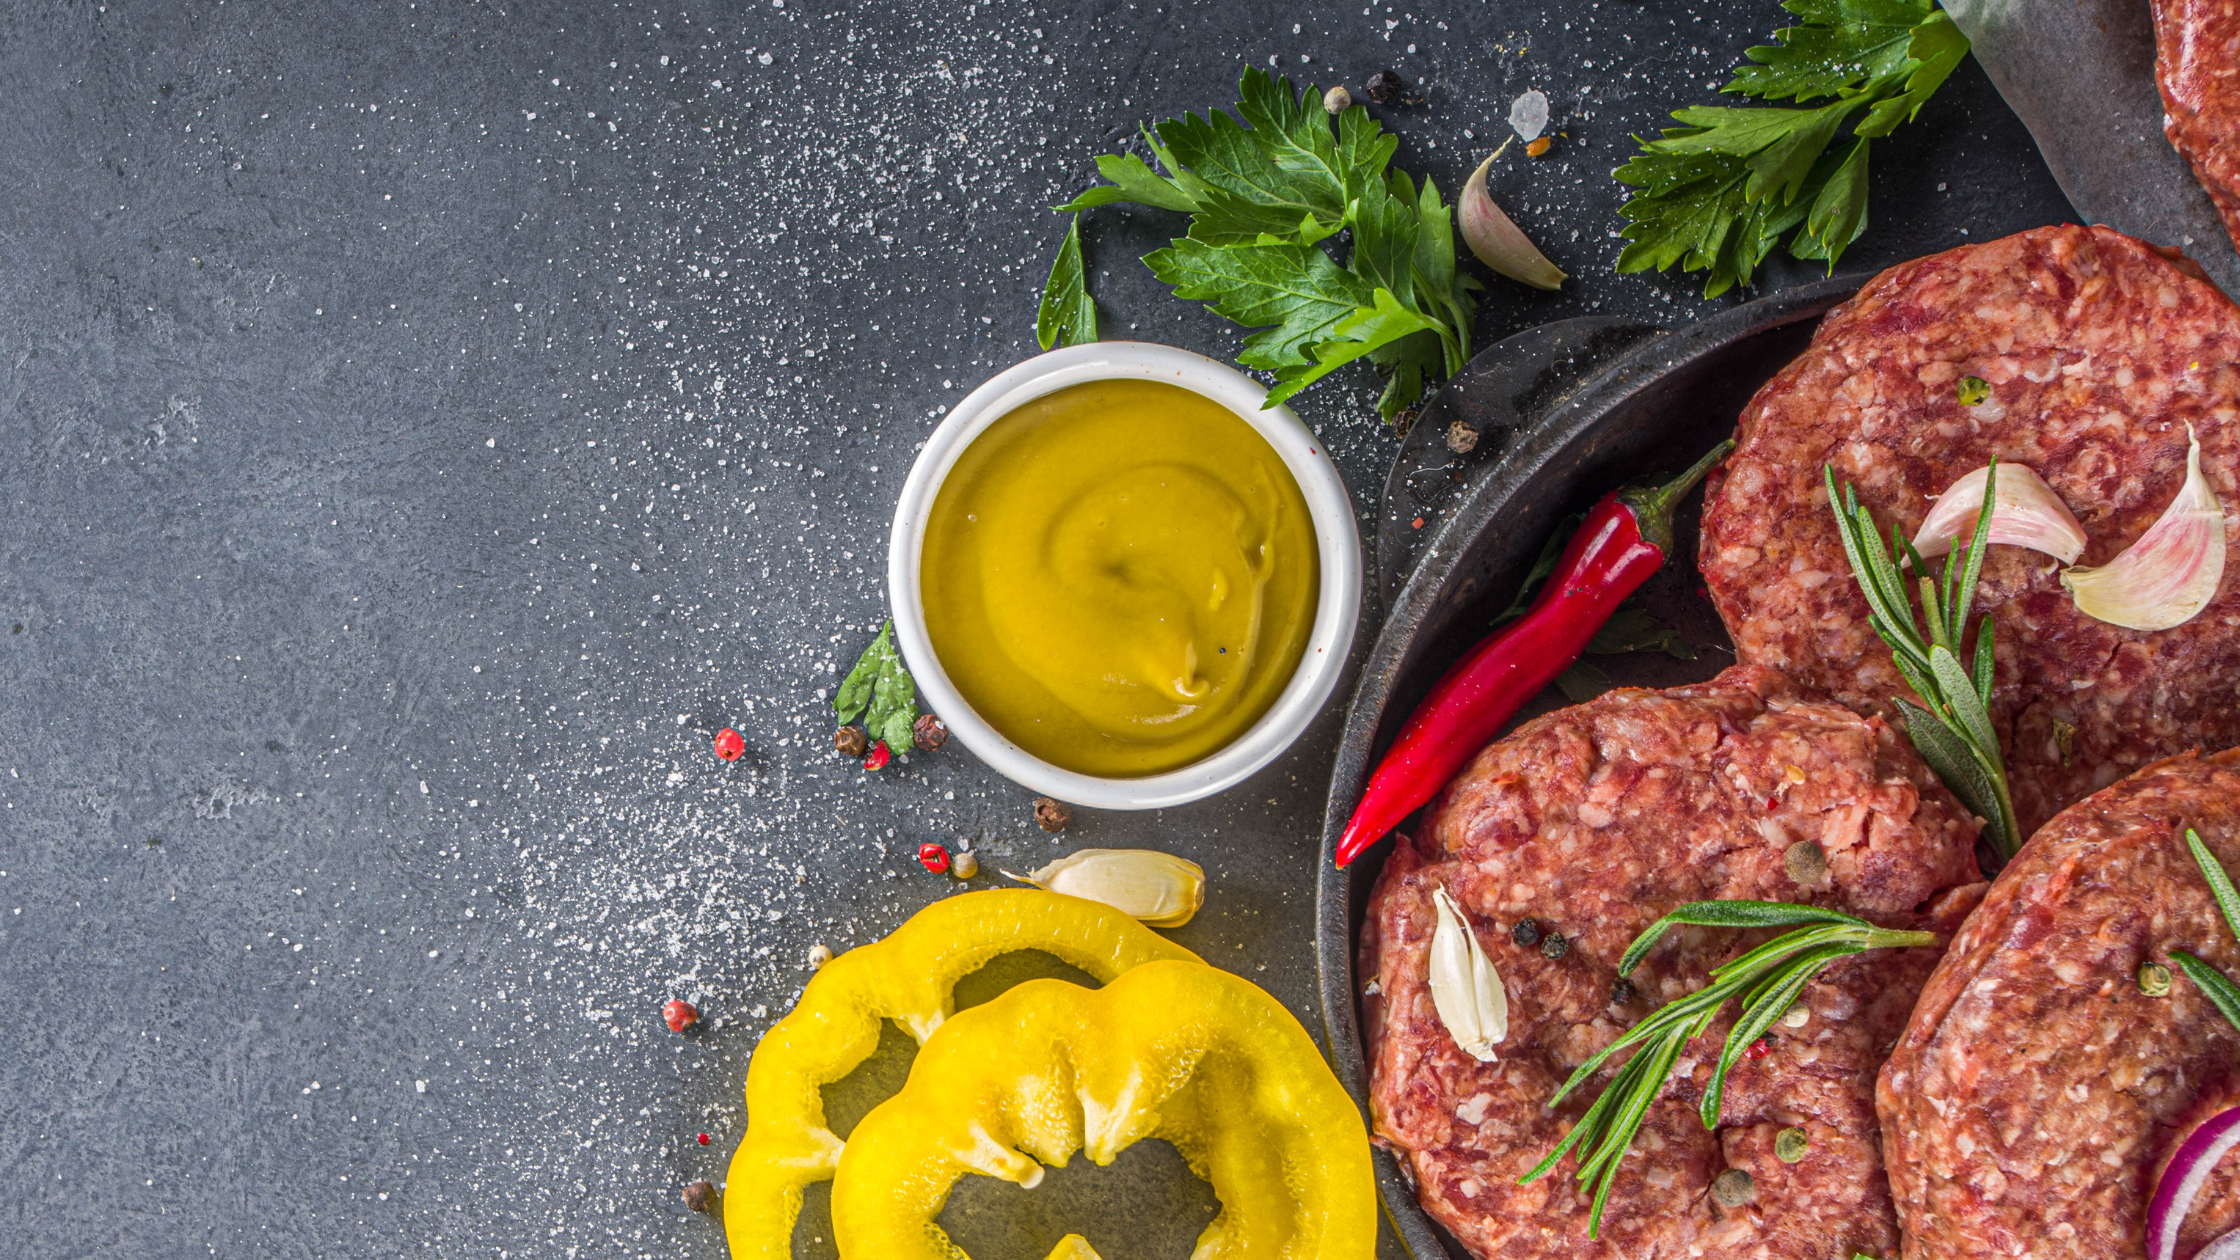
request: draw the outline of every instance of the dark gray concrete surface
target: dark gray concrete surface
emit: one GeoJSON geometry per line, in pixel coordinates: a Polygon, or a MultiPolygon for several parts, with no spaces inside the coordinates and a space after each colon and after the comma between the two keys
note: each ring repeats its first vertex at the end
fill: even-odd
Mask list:
{"type": "MultiPolygon", "coordinates": [[[[1397,68],[1427,99],[1383,115],[1404,137],[1399,162],[1456,189],[1526,86],[1550,92],[1561,138],[1546,160],[1506,163],[1495,191],[1577,281],[1559,296],[1491,287],[1479,340],[1589,310],[1677,323],[1707,312],[1690,277],[1614,276],[1615,165],[1668,108],[1699,100],[1780,18],[1773,4],[927,4],[243,3],[10,4],[0,11],[0,1082],[0,1254],[50,1257],[718,1256],[720,1229],[678,1205],[679,1183],[723,1172],[748,1049],[804,982],[808,946],[862,944],[953,887],[909,860],[921,839],[970,840],[996,868],[1103,842],[1168,847],[1207,863],[1214,890],[1182,941],[1272,989],[1314,1028],[1310,872],[1335,724],[1325,719],[1285,761],[1216,802],[1152,815],[1086,815],[1059,841],[1031,828],[1027,798],[955,748],[870,776],[832,758],[824,696],[881,617],[886,514],[915,448],[949,402],[1032,348],[1033,299],[1064,222],[1048,212],[1138,120],[1221,104],[1247,62],[1323,84],[1397,68]],[[657,1018],[668,996],[699,1000],[714,1027],[677,1039],[657,1018]],[[747,735],[744,761],[716,761],[708,737],[728,723],[747,735]]],[[[1972,66],[1877,156],[1872,232],[1846,263],[1869,266],[2067,216],[2028,139],[1972,66]]],[[[1183,1255],[1212,1202],[1153,1147],[1104,1172],[1079,1165],[1034,1194],[970,1186],[945,1217],[981,1259],[1039,1255],[1070,1223],[1115,1259],[1183,1255]]],[[[1176,224],[1111,210],[1086,229],[1109,331],[1228,355],[1235,332],[1166,296],[1133,259],[1176,224]]],[[[1366,504],[1390,455],[1366,371],[1300,399],[1366,504]]],[[[832,1253],[815,1199],[798,1254],[832,1253]]]]}

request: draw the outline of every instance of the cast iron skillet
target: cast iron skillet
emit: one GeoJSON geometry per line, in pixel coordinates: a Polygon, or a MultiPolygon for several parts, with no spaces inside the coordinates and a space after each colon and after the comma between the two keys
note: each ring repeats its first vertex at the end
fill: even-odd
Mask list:
{"type": "MultiPolygon", "coordinates": [[[[1483,351],[1427,406],[1395,464],[1379,525],[1377,594],[1389,613],[1365,663],[1346,721],[1328,800],[1317,896],[1318,968],[1328,1044],[1340,1078],[1366,1110],[1368,1079],[1358,1024],[1354,941],[1367,898],[1392,844],[1382,840],[1343,872],[1332,867],[1333,848],[1375,760],[1438,675],[1486,631],[1559,521],[1628,479],[1678,471],[1732,430],[1741,408],[1755,390],[1803,349],[1822,315],[1857,291],[1863,277],[1841,277],[1753,301],[1686,329],[1668,333],[1604,319],[1574,320],[1529,331],[1483,351]],[[1448,452],[1445,435],[1457,420],[1478,430],[1478,446],[1463,456],[1448,452]]],[[[1662,687],[1708,678],[1733,661],[1731,644],[1699,586],[1694,558],[1701,493],[1691,497],[1676,525],[1678,555],[1641,593],[1649,608],[1698,650],[1693,662],[1644,653],[1596,660],[1619,684],[1662,687]]],[[[1375,1157],[1380,1197],[1399,1237],[1415,1260],[1465,1260],[1464,1250],[1420,1209],[1397,1161],[1380,1149],[1375,1157]]],[[[1552,688],[1520,720],[1565,703],[1552,688]]]]}

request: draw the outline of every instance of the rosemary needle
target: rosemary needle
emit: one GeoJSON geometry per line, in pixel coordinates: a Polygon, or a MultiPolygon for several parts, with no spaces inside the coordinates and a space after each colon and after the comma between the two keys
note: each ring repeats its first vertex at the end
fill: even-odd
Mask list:
{"type": "Polygon", "coordinates": [[[1735,1061],[1787,1010],[1804,988],[1836,959],[1869,950],[1934,944],[1934,934],[1881,928],[1861,918],[1822,908],[1784,903],[1734,900],[1689,903],[1666,915],[1637,937],[1619,963],[1620,976],[1632,971],[1672,926],[1798,927],[1716,968],[1705,988],[1662,1006],[1581,1065],[1549,1101],[1550,1108],[1562,1101],[1622,1049],[1639,1046],[1565,1138],[1519,1182],[1525,1184],[1549,1172],[1568,1151],[1579,1150],[1578,1182],[1595,1186],[1589,1233],[1598,1238],[1600,1222],[1619,1166],[1689,1039],[1704,1033],[1728,1002],[1740,998],[1743,1012],[1730,1030],[1699,1112],[1707,1129],[1717,1127],[1725,1080],[1735,1061]]]}
{"type": "Polygon", "coordinates": [[[1993,675],[1994,627],[1988,614],[1978,622],[1971,663],[1965,669],[1958,658],[1991,530],[1997,472],[1996,458],[1989,467],[1973,539],[1946,558],[1941,580],[1931,575],[1929,565],[1895,529],[1886,548],[1870,512],[1861,506],[1849,482],[1839,490],[1832,466],[1824,466],[1824,478],[1847,558],[1870,609],[1869,624],[1891,649],[1896,668],[1921,702],[1896,697],[1911,743],[1954,796],[1985,823],[1989,839],[2001,859],[2011,858],[2021,842],[2002,752],[1989,713],[1993,675]],[[1902,556],[1919,594],[1926,639],[1917,621],[1912,597],[1893,553],[1902,556]]]}
{"type": "MultiPolygon", "coordinates": [[[[2200,987],[2211,1002],[2236,1028],[2240,1028],[2240,987],[2191,952],[2172,949],[2169,955],[2173,963],[2200,987]]],[[[2228,874],[2194,829],[2188,827],[2185,837],[2189,850],[2200,869],[2229,928],[2240,937],[2240,896],[2228,874]]]]}

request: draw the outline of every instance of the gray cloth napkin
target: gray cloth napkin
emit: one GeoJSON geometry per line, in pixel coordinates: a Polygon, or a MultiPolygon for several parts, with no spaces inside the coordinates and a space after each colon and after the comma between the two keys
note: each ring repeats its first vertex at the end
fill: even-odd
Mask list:
{"type": "Polygon", "coordinates": [[[2163,107],[2154,79],[2155,46],[2151,14],[2146,0],[1947,0],[1945,7],[1973,43],[1976,58],[2035,139],[2051,171],[2084,222],[2104,224],[2153,243],[2182,247],[2228,294],[2240,295],[2240,258],[2211,201],[2162,133],[2163,107]]]}

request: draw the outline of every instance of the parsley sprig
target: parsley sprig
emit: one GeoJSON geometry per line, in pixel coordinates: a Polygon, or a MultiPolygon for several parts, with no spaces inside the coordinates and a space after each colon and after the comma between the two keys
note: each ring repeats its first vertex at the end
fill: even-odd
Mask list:
{"type": "Polygon", "coordinates": [[[1165,120],[1141,134],[1157,168],[1135,153],[1102,155],[1095,162],[1105,181],[1056,209],[1077,214],[1045,287],[1036,332],[1043,348],[1095,339],[1095,321],[1079,244],[1078,213],[1108,204],[1131,203],[1190,214],[1188,233],[1143,260],[1175,293],[1256,332],[1244,340],[1237,362],[1275,374],[1267,405],[1276,406],[1343,364],[1367,357],[1388,377],[1378,409],[1387,420],[1422,396],[1427,378],[1457,372],[1469,357],[1479,282],[1457,271],[1452,211],[1428,176],[1420,187],[1403,171],[1387,170],[1398,143],[1359,105],[1331,118],[1312,88],[1301,98],[1289,81],[1249,67],[1241,79],[1235,116],[1216,110],[1165,120]],[[1343,266],[1324,245],[1342,232],[1350,232],[1343,266]]]}
{"type": "Polygon", "coordinates": [[[1728,900],[1689,903],[1664,916],[1637,937],[1618,964],[1619,976],[1629,975],[1674,925],[1745,928],[1804,925],[1755,948],[1711,971],[1711,984],[1662,1006],[1581,1065],[1547,1103],[1551,1108],[1582,1085],[1620,1050],[1639,1046],[1561,1143],[1519,1181],[1523,1185],[1549,1172],[1574,1147],[1580,1152],[1576,1180],[1595,1186],[1589,1233],[1595,1238],[1619,1166],[1689,1040],[1704,1033],[1729,1001],[1740,999],[1743,1010],[1731,1028],[1698,1110],[1706,1129],[1716,1129],[1722,1109],[1724,1085],[1735,1062],[1833,961],[1871,949],[1933,945],[1934,933],[1881,928],[1865,920],[1833,910],[1788,903],[1728,900]]]}
{"type": "MultiPolygon", "coordinates": [[[[2240,987],[2191,952],[2172,949],[2169,955],[2173,963],[2201,988],[2210,1001],[2236,1028],[2240,1030],[2240,987]]],[[[2229,875],[2193,828],[2188,828],[2185,837],[2189,850],[2200,868],[2227,925],[2236,937],[2240,937],[2240,898],[2229,875]]]]}
{"type": "Polygon", "coordinates": [[[1989,711],[1994,670],[1994,626],[1988,614],[1978,622],[1971,666],[1963,669],[1959,656],[1989,536],[1995,498],[1997,459],[1991,461],[1973,538],[1946,558],[1941,584],[1912,545],[1893,527],[1888,548],[1848,482],[1838,494],[1833,466],[1824,466],[1824,478],[1849,563],[1870,608],[1870,625],[1892,650],[1895,666],[1922,703],[1896,697],[1912,744],[1952,793],[1985,823],[1992,846],[2002,859],[2011,857],[2022,842],[2002,753],[1989,711]],[[1926,640],[1917,626],[1914,606],[1892,552],[1903,555],[1918,589],[1926,640]]]}
{"type": "Polygon", "coordinates": [[[1867,226],[1869,143],[1911,120],[1967,54],[1970,42],[1932,0],[1785,0],[1784,7],[1804,23],[1777,31],[1772,45],[1751,48],[1723,92],[1766,100],[1793,100],[1800,108],[1690,106],[1673,114],[1684,125],[1640,142],[1642,151],[1613,175],[1636,190],[1623,209],[1627,244],[1616,268],[1621,272],[1660,269],[1708,270],[1706,297],[1749,282],[1757,266],[1792,228],[1789,249],[1796,258],[1834,263],[1867,226]]]}
{"type": "Polygon", "coordinates": [[[884,741],[893,754],[913,751],[913,725],[918,715],[914,682],[893,643],[893,625],[890,619],[839,685],[834,706],[842,725],[853,722],[860,713],[866,729],[872,741],[884,741]]]}

